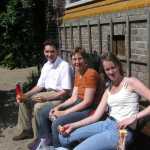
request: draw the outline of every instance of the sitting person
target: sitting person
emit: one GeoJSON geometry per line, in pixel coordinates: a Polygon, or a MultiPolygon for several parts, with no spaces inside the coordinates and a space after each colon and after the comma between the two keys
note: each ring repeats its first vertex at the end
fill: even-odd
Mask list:
{"type": "Polygon", "coordinates": [[[107,53],[102,56],[102,62],[105,74],[110,80],[110,85],[105,91],[99,104],[94,114],[82,120],[73,123],[67,124],[63,126],[66,130],[62,132],[59,136],[60,141],[61,145],[65,147],[69,147],[72,143],[77,142],[81,143],[75,147],[74,150],[88,150],[86,149],[95,150],[116,150],[118,145],[119,133],[120,129],[127,129],[126,145],[130,143],[133,139],[133,131],[136,127],[137,120],[149,114],[150,114],[150,106],[139,112],[139,95],[143,96],[150,101],[150,91],[142,82],[137,79],[133,77],[125,77],[123,74],[123,70],[120,62],[115,55],[111,53],[107,53]],[[109,113],[107,118],[103,121],[99,121],[103,115],[108,105],[109,109],[109,113]]]}
{"type": "Polygon", "coordinates": [[[42,109],[38,112],[37,118],[38,122],[39,135],[38,137],[40,138],[44,136],[48,137],[47,133],[48,134],[50,134],[50,129],[47,122],[48,122],[48,113],[50,117],[55,115],[56,119],[52,123],[52,129],[51,127],[52,134],[53,144],[56,148],[57,147],[59,146],[58,131],[57,129],[59,125],[61,125],[72,122],[80,120],[88,116],[93,107],[96,103],[97,93],[100,90],[102,93],[104,86],[102,86],[102,80],[100,79],[100,75],[93,69],[88,67],[86,58],[87,54],[85,52],[82,48],[76,48],[72,55],[72,59],[76,72],[74,86],[72,94],[72,96],[63,103],[57,106],[52,109],[47,107],[42,109]],[[101,87],[98,91],[98,87],[100,88],[101,87]]]}
{"type": "MultiPolygon", "coordinates": [[[[71,82],[70,65],[65,61],[61,59],[58,55],[58,51],[54,42],[48,40],[44,42],[44,54],[47,59],[47,61],[44,65],[41,71],[41,74],[37,84],[34,88],[29,91],[25,93],[20,97],[17,97],[18,101],[20,101],[19,105],[18,126],[21,131],[21,133],[17,136],[13,137],[13,140],[22,140],[27,138],[31,138],[33,137],[32,126],[32,120],[31,122],[32,115],[32,111],[30,110],[34,109],[34,115],[32,116],[36,116],[38,110],[45,106],[49,105],[52,107],[57,105],[63,101],[65,96],[68,95],[68,94],[72,87],[71,82]],[[43,89],[46,89],[46,92],[42,92],[43,89]]],[[[36,119],[35,121],[34,119],[34,124],[36,125],[36,119]]],[[[35,133],[36,135],[36,127],[35,125],[35,133]]]]}

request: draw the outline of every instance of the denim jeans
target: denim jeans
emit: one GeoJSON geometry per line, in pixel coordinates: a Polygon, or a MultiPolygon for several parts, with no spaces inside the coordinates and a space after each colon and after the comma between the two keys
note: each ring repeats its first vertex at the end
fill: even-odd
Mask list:
{"type": "MultiPolygon", "coordinates": [[[[80,144],[75,147],[74,150],[88,150],[86,149],[93,150],[116,150],[119,138],[119,134],[117,126],[117,122],[109,118],[105,119],[107,120],[97,122],[83,127],[79,128],[72,132],[71,133],[69,136],[65,136],[59,135],[60,143],[63,145],[61,146],[69,147],[70,144],[74,142],[79,142],[80,144]]],[[[128,131],[128,133],[126,141],[127,144],[131,142],[133,137],[133,135],[131,131],[128,131]]]]}
{"type": "Polygon", "coordinates": [[[43,107],[39,112],[38,110],[36,121],[37,119],[37,129],[38,127],[37,136],[38,138],[47,137],[49,136],[50,132],[50,122],[48,116],[50,109],[52,109],[52,107],[51,103],[49,103],[43,107]]]}
{"type": "Polygon", "coordinates": [[[58,126],[61,125],[66,125],[64,124],[75,122],[81,120],[85,118],[90,114],[88,113],[92,110],[90,109],[85,110],[80,112],[73,112],[67,115],[59,117],[54,121],[52,123],[52,127],[51,125],[52,129],[52,135],[53,143],[54,147],[59,147],[60,145],[59,139],[58,126]]]}
{"type": "Polygon", "coordinates": [[[54,107],[61,103],[61,101],[57,101],[57,100],[55,101],[51,101],[47,102],[47,104],[42,107],[37,113],[36,117],[37,131],[37,138],[43,138],[41,137],[49,138],[50,136],[51,130],[50,132],[51,125],[51,121],[49,119],[49,111],[54,107]]]}

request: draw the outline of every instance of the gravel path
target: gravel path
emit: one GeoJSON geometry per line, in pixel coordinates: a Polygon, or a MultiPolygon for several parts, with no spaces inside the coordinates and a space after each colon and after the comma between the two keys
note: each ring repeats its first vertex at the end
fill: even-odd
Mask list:
{"type": "Polygon", "coordinates": [[[27,150],[27,144],[32,140],[26,140],[18,141],[16,142],[12,141],[12,137],[16,135],[18,132],[15,126],[17,121],[17,118],[18,106],[15,101],[15,85],[18,81],[22,83],[25,83],[23,82],[27,81],[27,77],[34,71],[36,70],[35,67],[30,67],[32,68],[21,69],[17,69],[11,70],[0,68],[0,103],[4,103],[3,104],[4,107],[2,109],[0,105],[0,150],[27,150]]]}

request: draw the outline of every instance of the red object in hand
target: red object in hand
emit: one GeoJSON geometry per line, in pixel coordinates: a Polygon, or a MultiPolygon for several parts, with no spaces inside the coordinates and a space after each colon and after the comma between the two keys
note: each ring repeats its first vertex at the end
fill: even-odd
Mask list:
{"type": "Polygon", "coordinates": [[[17,83],[16,86],[16,94],[17,102],[20,102],[18,98],[20,98],[22,94],[22,92],[21,87],[19,83],[17,83]]]}
{"type": "Polygon", "coordinates": [[[69,129],[67,128],[69,127],[65,127],[60,125],[58,127],[59,131],[63,133],[64,132],[65,134],[65,130],[69,129]]]}
{"type": "Polygon", "coordinates": [[[19,95],[21,95],[22,91],[19,83],[17,83],[16,86],[16,96],[19,95]]]}

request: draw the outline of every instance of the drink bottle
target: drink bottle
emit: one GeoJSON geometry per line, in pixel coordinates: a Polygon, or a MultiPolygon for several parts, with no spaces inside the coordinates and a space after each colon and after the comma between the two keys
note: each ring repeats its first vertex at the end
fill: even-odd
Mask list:
{"type": "Polygon", "coordinates": [[[46,139],[42,138],[41,138],[40,142],[37,148],[35,149],[38,150],[49,150],[49,148],[45,143],[46,139]]]}
{"type": "Polygon", "coordinates": [[[20,98],[22,95],[22,90],[19,82],[18,84],[17,82],[16,87],[16,93],[17,103],[19,103],[20,102],[18,98],[20,98]]]}

